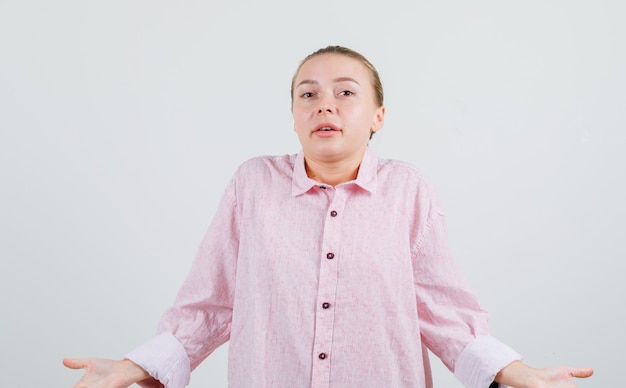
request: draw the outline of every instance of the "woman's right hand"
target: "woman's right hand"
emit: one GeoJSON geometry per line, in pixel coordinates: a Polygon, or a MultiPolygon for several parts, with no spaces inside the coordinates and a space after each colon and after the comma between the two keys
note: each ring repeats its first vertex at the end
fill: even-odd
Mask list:
{"type": "Polygon", "coordinates": [[[150,377],[148,373],[138,365],[127,359],[119,360],[92,358],[77,359],[71,358],[65,358],[62,363],[67,367],[73,369],[85,369],[85,373],[79,381],[73,388],[126,388],[135,383],[146,379],[150,377]]]}

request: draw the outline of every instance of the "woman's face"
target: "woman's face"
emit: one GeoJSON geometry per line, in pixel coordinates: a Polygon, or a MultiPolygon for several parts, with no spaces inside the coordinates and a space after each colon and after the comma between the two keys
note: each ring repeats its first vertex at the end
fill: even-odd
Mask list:
{"type": "Polygon", "coordinates": [[[367,67],[357,60],[343,55],[328,53],[315,56],[303,64],[295,78],[292,110],[294,121],[294,128],[302,145],[305,157],[323,163],[331,163],[362,158],[368,143],[371,132],[379,130],[383,126],[384,108],[376,104],[370,73],[367,67]]]}

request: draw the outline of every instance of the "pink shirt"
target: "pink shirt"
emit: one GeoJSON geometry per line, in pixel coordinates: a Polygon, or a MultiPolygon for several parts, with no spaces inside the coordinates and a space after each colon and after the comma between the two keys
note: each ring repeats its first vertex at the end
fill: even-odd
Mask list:
{"type": "Polygon", "coordinates": [[[398,161],[379,159],[368,149],[355,180],[335,187],[318,183],[306,177],[303,154],[254,158],[242,164],[225,190],[222,201],[198,251],[193,266],[172,307],[163,314],[156,337],[127,355],[168,388],[184,387],[189,381],[191,371],[219,346],[229,340],[229,387],[341,388],[354,387],[432,387],[427,348],[437,355],[466,387],[487,388],[498,371],[521,356],[488,334],[488,316],[469,288],[448,250],[444,214],[432,188],[414,167],[398,161]]]}

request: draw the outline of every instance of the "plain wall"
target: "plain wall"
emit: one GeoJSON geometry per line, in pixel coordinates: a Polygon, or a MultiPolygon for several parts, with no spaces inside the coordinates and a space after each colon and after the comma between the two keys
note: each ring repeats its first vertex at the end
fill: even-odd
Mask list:
{"type": "MultiPolygon", "coordinates": [[[[566,364],[595,367],[596,375],[579,387],[615,386],[623,381],[620,355],[624,347],[625,263],[626,133],[626,7],[622,1],[321,1],[315,2],[277,1],[34,1],[0,0],[0,349],[3,387],[70,387],[82,374],[62,367],[62,357],[93,356],[117,358],[154,335],[160,314],[174,299],[225,186],[238,165],[254,155],[295,153],[300,150],[291,122],[289,85],[298,62],[309,53],[328,44],[342,44],[362,52],[379,68],[385,88],[387,112],[385,127],[373,139],[370,146],[379,156],[404,160],[420,168],[436,187],[447,212],[451,248],[484,306],[490,311],[493,334],[522,353],[531,366],[566,364]]],[[[191,387],[226,387],[227,344],[216,351],[192,376],[191,387]]],[[[461,387],[437,359],[433,359],[436,387],[461,387]]]]}

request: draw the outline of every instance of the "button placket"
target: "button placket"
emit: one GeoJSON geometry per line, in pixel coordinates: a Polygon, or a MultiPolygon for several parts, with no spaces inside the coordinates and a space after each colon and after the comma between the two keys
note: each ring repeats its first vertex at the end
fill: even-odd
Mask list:
{"type": "Polygon", "coordinates": [[[322,386],[327,387],[330,379],[330,364],[329,359],[332,355],[333,328],[335,309],[331,307],[336,299],[337,275],[337,270],[340,258],[341,236],[341,215],[346,199],[346,191],[343,187],[338,190],[332,187],[328,187],[324,192],[328,197],[330,203],[325,214],[323,238],[321,248],[320,266],[318,292],[318,311],[316,318],[313,348],[315,359],[313,363],[312,380],[318,382],[323,382],[322,386]]]}

